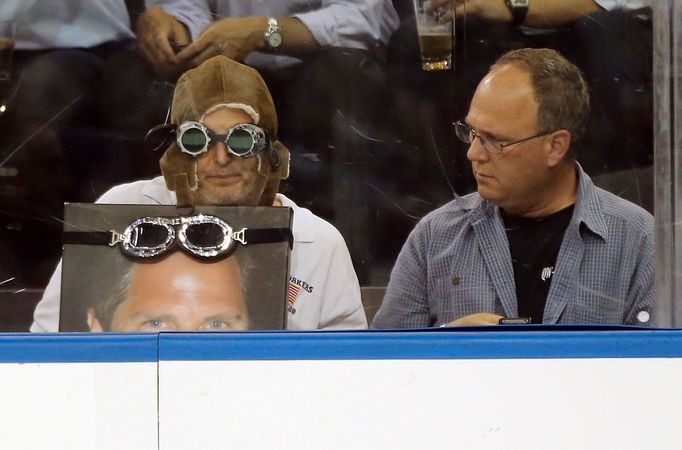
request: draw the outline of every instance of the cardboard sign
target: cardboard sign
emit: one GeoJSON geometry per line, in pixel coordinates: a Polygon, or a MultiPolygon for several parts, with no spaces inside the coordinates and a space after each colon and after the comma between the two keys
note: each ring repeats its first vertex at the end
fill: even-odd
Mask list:
{"type": "Polygon", "coordinates": [[[288,208],[203,206],[194,208],[190,215],[180,216],[176,206],[137,205],[66,204],[65,215],[60,322],[59,331],[121,331],[125,332],[164,331],[211,331],[286,328],[286,292],[293,212],[288,208]]]}

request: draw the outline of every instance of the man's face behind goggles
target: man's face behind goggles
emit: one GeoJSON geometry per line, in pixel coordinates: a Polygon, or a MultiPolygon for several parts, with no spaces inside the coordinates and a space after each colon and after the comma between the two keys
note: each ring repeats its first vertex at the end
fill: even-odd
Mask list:
{"type": "Polygon", "coordinates": [[[227,134],[217,134],[201,123],[192,121],[182,122],[179,126],[171,124],[159,125],[148,132],[144,143],[153,151],[158,151],[165,148],[168,144],[169,139],[174,133],[176,142],[182,152],[195,157],[207,151],[211,142],[223,142],[226,146],[229,153],[238,157],[247,158],[255,156],[268,145],[268,135],[264,130],[254,124],[238,124],[231,128],[227,134]]]}

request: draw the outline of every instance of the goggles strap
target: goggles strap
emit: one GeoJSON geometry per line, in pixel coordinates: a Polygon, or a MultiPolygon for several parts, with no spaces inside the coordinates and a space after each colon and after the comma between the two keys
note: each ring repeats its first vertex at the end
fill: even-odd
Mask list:
{"type": "Polygon", "coordinates": [[[117,237],[122,235],[113,230],[107,232],[63,232],[62,244],[67,245],[71,244],[78,245],[107,245],[112,246],[117,243],[117,237]]]}
{"type": "Polygon", "coordinates": [[[243,244],[247,245],[264,243],[285,242],[289,244],[290,249],[293,249],[293,236],[292,231],[288,228],[270,228],[268,229],[246,229],[244,236],[244,241],[239,240],[243,244]]]}

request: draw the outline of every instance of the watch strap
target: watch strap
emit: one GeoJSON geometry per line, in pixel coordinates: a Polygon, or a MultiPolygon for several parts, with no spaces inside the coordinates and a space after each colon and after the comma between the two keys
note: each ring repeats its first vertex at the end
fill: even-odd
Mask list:
{"type": "Polygon", "coordinates": [[[267,28],[264,34],[265,41],[268,48],[273,51],[278,52],[281,45],[275,46],[271,45],[271,41],[270,38],[273,34],[278,33],[281,37],[281,28],[276,18],[272,17],[268,17],[266,22],[267,28]]]}
{"type": "Polygon", "coordinates": [[[524,23],[529,7],[528,2],[525,2],[525,5],[512,4],[512,0],[505,0],[505,2],[513,16],[513,23],[516,25],[520,25],[524,23]]]}

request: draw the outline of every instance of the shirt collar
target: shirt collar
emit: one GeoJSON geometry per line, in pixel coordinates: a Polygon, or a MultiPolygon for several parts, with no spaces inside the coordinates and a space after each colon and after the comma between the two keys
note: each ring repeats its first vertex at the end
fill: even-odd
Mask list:
{"type": "MultiPolygon", "coordinates": [[[[601,204],[599,200],[596,188],[591,179],[583,170],[579,163],[575,162],[576,174],[578,178],[578,189],[572,221],[579,226],[583,224],[592,232],[603,238],[607,237],[607,227],[603,216],[601,204]]],[[[500,215],[497,207],[491,202],[482,198],[478,193],[472,194],[456,198],[455,203],[458,207],[464,210],[472,210],[471,222],[474,223],[480,220],[500,215]]]]}
{"type": "Polygon", "coordinates": [[[607,236],[607,227],[602,210],[601,204],[599,200],[597,190],[591,179],[583,170],[579,163],[575,162],[578,179],[578,190],[573,218],[573,221],[579,225],[584,224],[589,230],[603,238],[607,236]]]}

